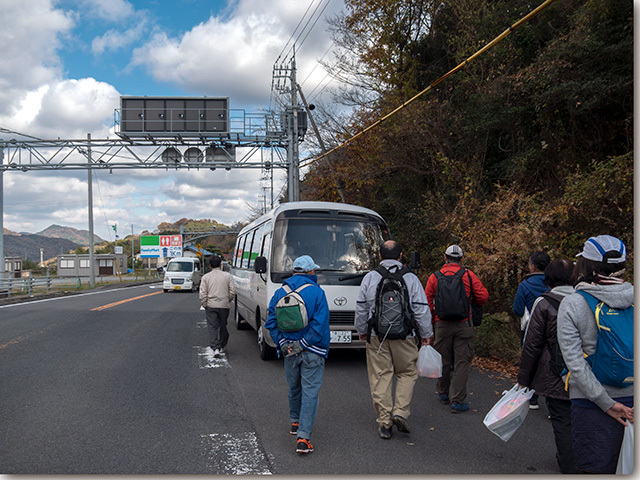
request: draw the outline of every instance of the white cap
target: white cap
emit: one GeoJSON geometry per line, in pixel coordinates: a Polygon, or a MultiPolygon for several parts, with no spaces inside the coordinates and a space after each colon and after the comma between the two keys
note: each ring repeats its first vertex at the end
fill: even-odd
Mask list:
{"type": "Polygon", "coordinates": [[[461,248],[459,246],[455,245],[451,245],[446,249],[445,254],[446,255],[450,257],[461,257],[463,256],[463,252],[461,248]]]}
{"type": "Polygon", "coordinates": [[[601,235],[596,237],[590,237],[585,243],[582,252],[577,255],[592,261],[608,263],[623,263],[626,259],[626,251],[624,243],[615,237],[607,235],[601,235]],[[620,254],[618,258],[605,257],[608,252],[616,252],[620,254]]]}

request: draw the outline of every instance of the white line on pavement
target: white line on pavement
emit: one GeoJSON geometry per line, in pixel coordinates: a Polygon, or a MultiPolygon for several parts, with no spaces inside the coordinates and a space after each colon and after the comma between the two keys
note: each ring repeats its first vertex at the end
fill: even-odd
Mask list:
{"type": "Polygon", "coordinates": [[[223,434],[209,434],[201,435],[203,446],[206,452],[208,466],[214,474],[237,475],[271,475],[268,461],[264,454],[259,447],[256,435],[253,431],[237,435],[223,434]]]}
{"type": "Polygon", "coordinates": [[[221,356],[217,358],[213,356],[213,352],[209,347],[205,347],[197,346],[193,348],[197,350],[199,364],[199,368],[203,369],[210,368],[230,368],[230,365],[227,360],[226,354],[221,354],[221,356]]]}

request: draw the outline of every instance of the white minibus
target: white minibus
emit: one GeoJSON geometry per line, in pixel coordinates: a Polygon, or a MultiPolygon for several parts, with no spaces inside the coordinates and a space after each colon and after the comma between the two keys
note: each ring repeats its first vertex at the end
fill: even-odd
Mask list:
{"type": "Polygon", "coordinates": [[[325,292],[330,310],[331,348],[361,348],[365,346],[358,338],[354,325],[354,320],[357,294],[364,275],[379,265],[379,248],[382,242],[389,239],[388,227],[382,217],[370,209],[346,204],[323,202],[293,202],[280,205],[243,228],[237,237],[231,268],[236,289],[235,310],[235,328],[242,329],[250,325],[257,333],[261,359],[266,360],[276,358],[276,348],[268,332],[264,327],[267,318],[269,301],[284,279],[291,275],[293,260],[302,255],[310,255],[321,269],[316,270],[319,284],[325,292]]]}

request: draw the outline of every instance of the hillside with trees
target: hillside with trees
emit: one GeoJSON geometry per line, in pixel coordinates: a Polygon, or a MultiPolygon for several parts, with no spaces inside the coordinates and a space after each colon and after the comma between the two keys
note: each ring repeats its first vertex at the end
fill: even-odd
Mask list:
{"type": "MultiPolygon", "coordinates": [[[[301,187],[302,200],[344,201],[374,209],[385,217],[395,238],[407,249],[422,253],[421,280],[440,267],[445,246],[456,242],[465,250],[465,264],[476,271],[492,295],[486,311],[509,313],[517,286],[525,273],[530,252],[543,249],[553,256],[574,258],[589,235],[610,234],[620,237],[628,247],[628,279],[632,280],[633,260],[633,2],[626,0],[558,0],[494,46],[381,124],[326,158],[311,164],[301,187]]],[[[512,0],[447,1],[346,0],[347,13],[332,20],[334,41],[345,53],[326,64],[334,76],[346,80],[351,87],[336,93],[336,100],[356,109],[349,119],[321,107],[315,119],[321,124],[325,144],[337,146],[408,100],[465,60],[541,3],[512,0]]]]}

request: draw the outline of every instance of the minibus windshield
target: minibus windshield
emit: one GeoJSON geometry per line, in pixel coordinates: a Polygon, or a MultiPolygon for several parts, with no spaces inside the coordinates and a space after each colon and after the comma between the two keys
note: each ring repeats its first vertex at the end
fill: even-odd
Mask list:
{"type": "Polygon", "coordinates": [[[168,263],[167,270],[169,272],[192,272],[193,270],[193,263],[191,262],[172,262],[174,261],[168,263]]]}
{"type": "Polygon", "coordinates": [[[290,274],[294,259],[302,255],[310,255],[323,273],[336,272],[341,275],[366,272],[376,268],[379,262],[379,245],[390,237],[385,224],[355,220],[344,220],[321,218],[281,218],[276,221],[272,243],[273,253],[271,271],[276,274],[290,274]]]}

